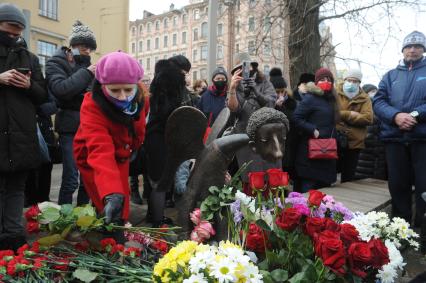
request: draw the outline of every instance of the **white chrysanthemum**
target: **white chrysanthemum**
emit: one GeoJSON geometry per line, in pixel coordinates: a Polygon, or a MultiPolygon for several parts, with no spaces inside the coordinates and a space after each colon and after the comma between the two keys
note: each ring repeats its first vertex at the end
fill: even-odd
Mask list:
{"type": "Polygon", "coordinates": [[[208,263],[215,255],[215,253],[209,250],[202,252],[197,252],[194,257],[191,258],[189,262],[189,268],[192,274],[193,273],[197,273],[206,268],[208,263]]]}
{"type": "Polygon", "coordinates": [[[219,257],[218,259],[211,262],[210,269],[210,276],[211,276],[215,277],[218,281],[219,283],[232,282],[236,281],[235,270],[237,266],[237,264],[228,258],[224,257],[219,257]]]}
{"type": "Polygon", "coordinates": [[[257,263],[258,259],[255,253],[250,251],[245,251],[245,252],[250,259],[253,263],[257,263]]]}
{"type": "Polygon", "coordinates": [[[238,200],[240,200],[241,203],[247,206],[248,206],[253,199],[249,196],[240,191],[237,191],[235,195],[235,199],[238,200]]]}
{"type": "Polygon", "coordinates": [[[183,283],[208,283],[208,281],[204,278],[203,274],[192,274],[189,278],[184,280],[183,283]]]}
{"type": "Polygon", "coordinates": [[[390,265],[386,265],[381,269],[379,270],[377,275],[376,277],[380,279],[382,283],[393,283],[397,277],[397,273],[394,267],[390,265]]]}
{"type": "Polygon", "coordinates": [[[272,228],[274,223],[273,217],[271,212],[265,209],[262,209],[260,213],[260,218],[268,224],[268,226],[272,228]]]}
{"type": "Polygon", "coordinates": [[[244,265],[244,269],[242,271],[242,276],[245,278],[246,282],[258,283],[263,282],[263,278],[261,274],[259,272],[258,267],[252,264],[246,264],[248,265],[244,265]]]}

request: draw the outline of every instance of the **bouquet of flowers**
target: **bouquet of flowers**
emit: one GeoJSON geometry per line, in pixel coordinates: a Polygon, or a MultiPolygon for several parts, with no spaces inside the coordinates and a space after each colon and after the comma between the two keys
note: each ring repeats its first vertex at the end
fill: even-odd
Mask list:
{"type": "Polygon", "coordinates": [[[224,242],[220,242],[218,246],[211,246],[197,243],[193,241],[184,241],[173,248],[154,266],[153,279],[154,282],[181,282],[185,283],[206,282],[263,282],[262,277],[257,266],[255,264],[257,260],[255,256],[250,257],[240,246],[233,244],[228,241],[224,242]]]}
{"type": "Polygon", "coordinates": [[[18,249],[16,254],[10,250],[0,251],[0,282],[66,282],[78,280],[84,282],[91,282],[96,280],[96,282],[151,282],[152,269],[149,265],[140,261],[139,258],[141,251],[140,249],[133,247],[126,248],[122,245],[118,244],[111,238],[107,238],[100,241],[101,249],[97,250],[92,250],[84,243],[80,243],[74,250],[66,247],[43,248],[38,242],[34,242],[31,246],[27,244],[18,249]]]}

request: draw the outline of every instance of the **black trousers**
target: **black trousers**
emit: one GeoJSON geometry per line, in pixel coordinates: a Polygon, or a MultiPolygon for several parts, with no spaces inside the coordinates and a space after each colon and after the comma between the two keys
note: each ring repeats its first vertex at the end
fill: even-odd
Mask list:
{"type": "Polygon", "coordinates": [[[348,149],[340,149],[339,152],[339,158],[337,164],[338,168],[337,168],[339,173],[340,171],[341,175],[341,182],[347,182],[351,181],[355,179],[355,175],[356,167],[358,162],[360,151],[360,149],[350,149],[346,148],[348,149]]]}
{"type": "Polygon", "coordinates": [[[46,163],[41,165],[38,169],[30,170],[28,176],[26,183],[25,192],[25,202],[26,206],[34,205],[35,204],[50,200],[49,198],[51,186],[51,176],[53,165],[52,163],[46,163]]]}
{"type": "Polygon", "coordinates": [[[412,219],[412,186],[415,186],[416,215],[414,225],[420,227],[422,217],[426,209],[426,204],[421,197],[421,193],[426,192],[426,142],[410,143],[412,144],[394,143],[386,143],[385,146],[388,169],[388,183],[389,189],[392,199],[392,215],[403,218],[410,223],[412,219]]]}

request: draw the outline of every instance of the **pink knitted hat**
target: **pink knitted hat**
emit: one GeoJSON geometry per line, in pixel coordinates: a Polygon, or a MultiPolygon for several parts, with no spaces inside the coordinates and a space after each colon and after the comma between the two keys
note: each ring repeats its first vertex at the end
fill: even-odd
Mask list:
{"type": "Polygon", "coordinates": [[[143,77],[144,71],[138,62],[132,57],[124,52],[118,51],[109,53],[103,56],[96,65],[96,72],[95,76],[98,81],[102,84],[136,84],[143,77]]]}

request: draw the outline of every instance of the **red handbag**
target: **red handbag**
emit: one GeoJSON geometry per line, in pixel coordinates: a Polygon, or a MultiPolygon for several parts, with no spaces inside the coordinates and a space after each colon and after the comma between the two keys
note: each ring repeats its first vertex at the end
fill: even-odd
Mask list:
{"type": "Polygon", "coordinates": [[[309,139],[308,146],[308,155],[309,159],[338,159],[336,138],[329,138],[327,139],[309,139]]]}

